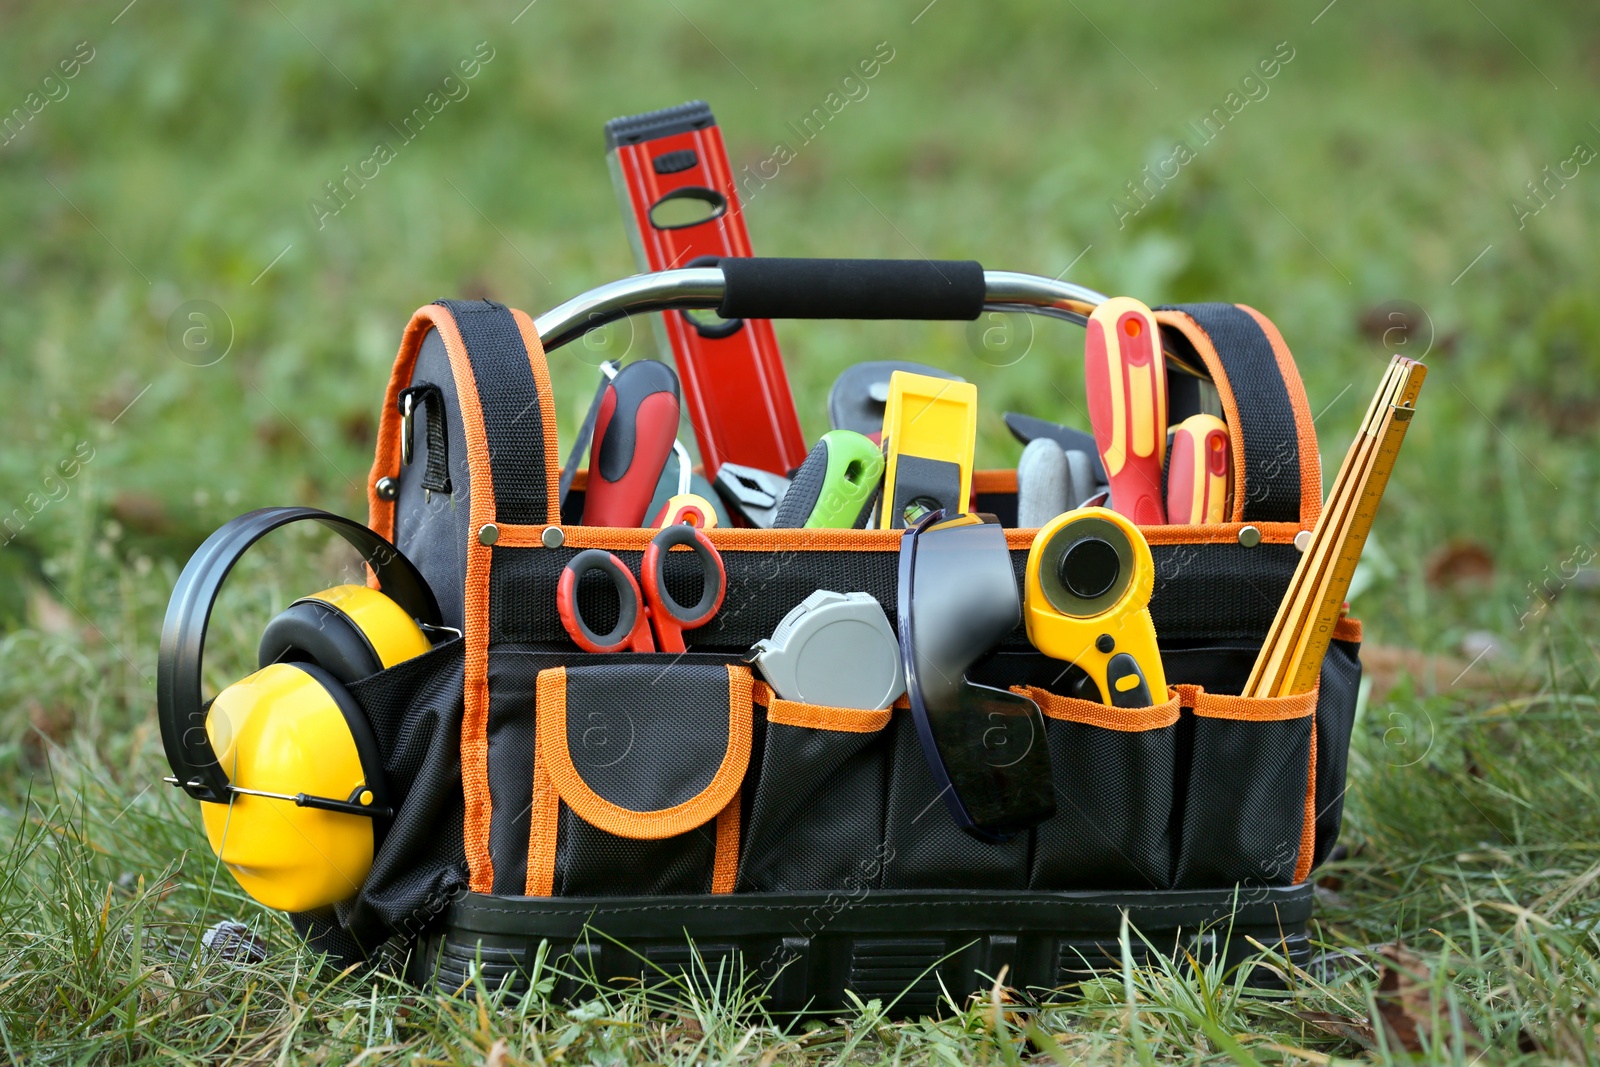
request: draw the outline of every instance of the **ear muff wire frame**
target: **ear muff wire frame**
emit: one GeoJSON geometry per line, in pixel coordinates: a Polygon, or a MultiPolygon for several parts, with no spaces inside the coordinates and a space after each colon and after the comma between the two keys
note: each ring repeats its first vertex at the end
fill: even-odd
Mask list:
{"type": "Polygon", "coordinates": [[[210,615],[228,573],[253,544],[275,529],[301,521],[316,521],[354,547],[376,574],[381,590],[425,628],[439,628],[441,618],[433,593],[413,564],[391,543],[362,524],[319,509],[300,507],[271,507],[250,512],[229,521],[208,537],[186,564],[174,588],[163,624],[157,670],[157,711],[164,749],[174,775],[165,780],[184,789],[195,800],[224,804],[235,793],[289,800],[300,806],[375,817],[386,814],[347,798],[267,793],[233,787],[217,759],[205,730],[209,703],[202,696],[202,654],[210,615]]]}

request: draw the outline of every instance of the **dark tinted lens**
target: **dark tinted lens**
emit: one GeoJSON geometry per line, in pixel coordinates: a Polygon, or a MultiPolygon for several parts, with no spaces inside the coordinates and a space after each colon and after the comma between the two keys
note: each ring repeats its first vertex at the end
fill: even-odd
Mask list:
{"type": "Polygon", "coordinates": [[[1054,811],[1053,784],[1042,716],[1034,702],[1011,692],[969,683],[964,676],[973,663],[991,650],[1020,621],[1020,600],[1003,530],[995,524],[960,523],[924,525],[907,534],[901,548],[900,633],[913,712],[934,779],[958,824],[984,838],[1003,839],[1044,820],[1054,811]]]}

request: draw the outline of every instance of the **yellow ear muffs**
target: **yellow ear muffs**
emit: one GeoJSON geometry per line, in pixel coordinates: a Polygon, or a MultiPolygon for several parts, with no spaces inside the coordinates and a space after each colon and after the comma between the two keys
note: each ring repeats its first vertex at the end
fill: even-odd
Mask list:
{"type": "Polygon", "coordinates": [[[186,565],[169,604],[158,665],[158,716],[173,777],[168,779],[202,802],[202,818],[210,845],[247,893],[267,906],[293,912],[308,911],[355,897],[362,886],[399,799],[389,794],[378,739],[345,685],[427,651],[431,644],[420,622],[438,624],[437,605],[419,573],[392,545],[364,526],[311,508],[273,508],[242,515],[212,534],[186,565]],[[200,701],[200,659],[209,613],[228,570],[251,544],[273,528],[306,518],[320,522],[362,551],[384,591],[354,585],[338,586],[295,602],[268,625],[259,652],[262,669],[225,689],[210,703],[200,701]]]}
{"type": "Polygon", "coordinates": [[[305,911],[355,897],[367,873],[389,819],[376,813],[392,810],[376,740],[358,706],[331,673],[307,663],[273,663],[223,690],[211,704],[206,733],[235,791],[229,804],[202,804],[202,817],[210,845],[246,892],[267,906],[287,911],[305,911]],[[375,812],[372,817],[283,801],[301,795],[338,799],[375,812]]]}

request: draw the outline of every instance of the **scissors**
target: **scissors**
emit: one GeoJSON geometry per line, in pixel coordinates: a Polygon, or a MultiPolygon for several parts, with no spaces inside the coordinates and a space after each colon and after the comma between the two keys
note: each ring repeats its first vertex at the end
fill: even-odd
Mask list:
{"type": "Polygon", "coordinates": [[[643,589],[619,556],[601,549],[581,551],[566,564],[557,587],[557,607],[564,629],[579,647],[590,653],[641,652],[663,652],[685,652],[683,631],[705,625],[719,610],[725,593],[726,575],[721,555],[699,528],[684,523],[665,527],[651,539],[643,554],[641,573],[643,589]],[[620,603],[619,620],[611,632],[597,635],[587,626],[578,607],[577,590],[580,578],[592,571],[604,572],[616,589],[620,603]],[[704,581],[700,599],[692,605],[679,604],[667,590],[660,563],[668,551],[677,546],[687,546],[698,556],[704,581]]]}

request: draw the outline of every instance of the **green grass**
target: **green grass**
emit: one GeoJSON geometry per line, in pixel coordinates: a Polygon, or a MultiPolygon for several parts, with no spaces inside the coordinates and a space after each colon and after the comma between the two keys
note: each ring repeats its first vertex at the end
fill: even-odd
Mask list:
{"type": "MultiPolygon", "coordinates": [[[[784,255],[950,256],[1075,280],[1149,301],[1238,299],[1272,315],[1298,356],[1332,476],[1389,349],[1427,352],[1432,374],[1374,536],[1390,563],[1355,603],[1372,643],[1451,655],[1474,630],[1496,635],[1507,691],[1401,689],[1366,707],[1354,744],[1344,858],[1323,870],[1319,934],[1334,949],[1405,940],[1443,1013],[1429,1062],[1600,1059],[1600,827],[1595,587],[1570,575],[1600,548],[1600,263],[1594,255],[1600,179],[1586,164],[1520,230],[1512,202],[1583,143],[1599,147],[1600,31],[1587,4],[1308,2],[1204,5],[905,2],[754,6],[545,1],[463,5],[119,3],[10,5],[0,12],[0,117],[86,40],[95,55],[0,153],[0,426],[0,520],[26,509],[20,534],[0,549],[0,831],[12,842],[0,864],[0,1050],[17,1062],[219,1061],[576,1061],[1323,1062],[1323,1057],[1406,1058],[1312,1026],[1306,1012],[1365,1020],[1377,985],[1371,958],[1324,986],[1298,975],[1285,998],[1238,995],[1238,978],[1183,966],[1127,972],[1020,1015],[956,1002],[942,1021],[885,1022],[882,1004],[786,1031],[765,1018],[749,983],[701,981],[665,1003],[630,994],[569,1008],[543,995],[452,999],[318,970],[282,920],[245,900],[205,849],[194,809],[162,786],[152,687],[159,620],[177,567],[211,527],[255,505],[304,502],[359,516],[381,388],[406,315],[437,296],[487,294],[535,313],[632,268],[600,152],[605,118],[704,96],[718,112],[736,167],[758,162],[881,41],[895,50],[878,77],[748,205],[756,249],[784,255]],[[481,41],[495,51],[462,100],[453,103],[320,230],[308,202],[382,140],[481,41]],[[1294,59],[1122,230],[1109,203],[1285,40],[1294,59]],[[166,338],[175,308],[210,300],[231,322],[232,348],[213,366],[180,360],[166,338]],[[200,931],[224,916],[244,918],[273,945],[267,963],[245,969],[192,953],[200,931]],[[1427,562],[1453,539],[1476,541],[1495,562],[1486,584],[1432,583],[1427,562]],[[1383,337],[1370,311],[1399,299],[1425,309],[1424,327],[1383,337]]],[[[960,371],[982,388],[981,462],[1015,462],[998,414],[1011,407],[1068,420],[1081,395],[1077,331],[1041,322],[1025,357],[1004,368],[979,359],[960,326],[785,322],[778,328],[808,434],[823,430],[826,387],[849,360],[906,356],[960,371]]],[[[214,684],[239,675],[264,619],[335,566],[317,539],[286,537],[230,584],[207,669],[214,684]]],[[[592,387],[594,355],[574,346],[551,357],[565,447],[592,387]]]]}

